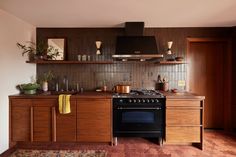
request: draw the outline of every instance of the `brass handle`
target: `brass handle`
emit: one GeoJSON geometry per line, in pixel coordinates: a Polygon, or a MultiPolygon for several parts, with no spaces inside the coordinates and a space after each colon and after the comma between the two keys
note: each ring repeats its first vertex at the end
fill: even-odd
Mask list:
{"type": "Polygon", "coordinates": [[[55,107],[52,107],[52,141],[55,142],[56,142],[56,111],[55,107]]]}
{"type": "Polygon", "coordinates": [[[31,106],[30,109],[30,140],[32,143],[34,139],[33,138],[34,134],[33,136],[33,130],[34,132],[33,128],[33,124],[34,126],[33,121],[33,106],[31,106]]]}

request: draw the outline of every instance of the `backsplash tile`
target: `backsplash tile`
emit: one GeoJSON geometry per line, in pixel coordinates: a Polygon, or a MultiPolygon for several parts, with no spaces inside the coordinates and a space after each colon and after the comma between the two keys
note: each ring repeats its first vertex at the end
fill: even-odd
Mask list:
{"type": "MultiPolygon", "coordinates": [[[[95,88],[103,86],[104,80],[110,91],[114,85],[122,83],[125,84],[130,84],[134,88],[152,88],[152,89],[156,87],[157,80],[157,76],[160,75],[167,78],[169,81],[169,88],[178,88],[177,84],[179,80],[186,80],[186,71],[176,71],[177,67],[183,65],[173,65],[169,66],[163,65],[146,64],[146,63],[137,62],[137,63],[106,64],[106,65],[101,64],[95,65],[96,64],[87,65],[89,64],[67,65],[38,65],[37,70],[38,76],[49,70],[51,70],[54,74],[59,80],[60,88],[62,85],[62,81],[64,76],[68,78],[69,82],[70,89],[75,89],[77,83],[86,90],[94,90],[95,88]]],[[[50,87],[52,91],[55,87],[55,80],[50,82],[50,87]]]]}

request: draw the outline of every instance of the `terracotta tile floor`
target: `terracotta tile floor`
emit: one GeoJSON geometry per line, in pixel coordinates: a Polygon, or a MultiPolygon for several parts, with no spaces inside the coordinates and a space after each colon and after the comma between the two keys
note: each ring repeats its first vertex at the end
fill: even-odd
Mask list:
{"type": "MultiPolygon", "coordinates": [[[[75,149],[86,150],[84,149],[91,150],[93,149],[98,150],[106,150],[108,153],[108,157],[236,157],[236,135],[231,133],[227,133],[220,131],[205,131],[204,151],[192,146],[165,145],[161,147],[157,144],[150,140],[142,138],[118,138],[118,146],[110,146],[107,144],[81,144],[67,145],[63,146],[63,149],[75,149]]],[[[50,145],[46,147],[50,150],[50,145]]],[[[57,149],[54,145],[52,149],[57,149]]],[[[26,148],[23,144],[21,147],[26,148]]],[[[33,148],[32,144],[30,147],[33,148]]]]}

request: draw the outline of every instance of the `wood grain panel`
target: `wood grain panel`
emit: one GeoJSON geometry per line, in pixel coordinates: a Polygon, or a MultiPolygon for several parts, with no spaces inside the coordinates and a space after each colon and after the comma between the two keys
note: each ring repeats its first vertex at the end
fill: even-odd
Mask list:
{"type": "Polygon", "coordinates": [[[236,105],[233,105],[232,110],[233,108],[232,112],[233,114],[232,113],[233,125],[234,130],[236,133],[236,105]]]}
{"type": "Polygon", "coordinates": [[[188,46],[188,52],[189,72],[188,77],[189,91],[202,95],[205,95],[205,118],[204,120],[206,128],[226,128],[230,122],[229,118],[230,114],[228,101],[231,101],[231,94],[228,92],[230,88],[229,84],[230,80],[228,76],[230,72],[227,72],[228,63],[229,63],[228,57],[229,49],[229,44],[228,40],[220,39],[189,39],[188,46]],[[225,100],[228,98],[227,103],[225,100]],[[226,93],[228,93],[225,98],[226,93]]]}
{"type": "Polygon", "coordinates": [[[190,142],[201,142],[200,139],[200,132],[201,128],[199,127],[175,127],[171,126],[173,127],[166,127],[166,142],[169,143],[173,143],[190,142]]]}
{"type": "Polygon", "coordinates": [[[30,112],[31,100],[29,99],[15,99],[11,100],[11,108],[10,112],[11,116],[11,141],[30,141],[30,112]]]}
{"type": "Polygon", "coordinates": [[[166,111],[166,124],[167,126],[171,125],[180,126],[197,126],[201,125],[201,114],[200,109],[186,109],[172,108],[168,108],[166,111]]]}
{"type": "Polygon", "coordinates": [[[74,100],[70,102],[71,108],[71,113],[67,114],[60,114],[58,111],[58,107],[57,107],[56,124],[56,141],[63,141],[61,142],[68,141],[76,141],[76,101],[74,100]]]}
{"type": "Polygon", "coordinates": [[[54,99],[35,99],[35,101],[33,101],[33,121],[34,127],[33,126],[34,131],[33,134],[33,141],[52,141],[53,132],[52,125],[52,107],[56,105],[55,104],[57,101],[54,99]]]}
{"type": "Polygon", "coordinates": [[[175,107],[182,107],[180,106],[185,107],[200,107],[201,105],[199,100],[167,100],[166,103],[166,107],[172,107],[170,106],[175,107]]]}
{"type": "Polygon", "coordinates": [[[110,142],[111,140],[111,100],[109,99],[78,99],[77,106],[77,140],[80,141],[84,141],[89,142],[93,141],[100,142],[110,142]]]}
{"type": "MultiPolygon", "coordinates": [[[[232,60],[232,80],[236,80],[236,62],[234,60],[236,57],[236,27],[233,27],[233,45],[232,43],[233,47],[232,60]]],[[[233,89],[236,89],[236,81],[232,81],[232,104],[234,109],[232,113],[232,117],[231,117],[233,120],[233,127],[236,132],[236,90],[233,89]]]]}

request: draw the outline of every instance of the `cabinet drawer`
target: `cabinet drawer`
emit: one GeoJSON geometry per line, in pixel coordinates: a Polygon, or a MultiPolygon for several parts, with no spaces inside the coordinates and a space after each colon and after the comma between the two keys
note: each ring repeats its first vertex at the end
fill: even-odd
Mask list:
{"type": "Polygon", "coordinates": [[[167,126],[172,125],[191,125],[189,126],[197,125],[201,125],[201,120],[200,115],[201,117],[200,109],[189,109],[181,108],[183,109],[173,108],[169,108],[167,109],[166,110],[166,124],[167,126]]]}
{"type": "Polygon", "coordinates": [[[166,127],[166,142],[169,143],[181,143],[181,142],[185,143],[190,142],[188,143],[195,142],[200,142],[200,133],[201,127],[166,127]]]}
{"type": "Polygon", "coordinates": [[[200,101],[194,100],[167,100],[166,103],[167,108],[169,106],[178,106],[193,107],[200,107],[201,105],[200,101]]]}

